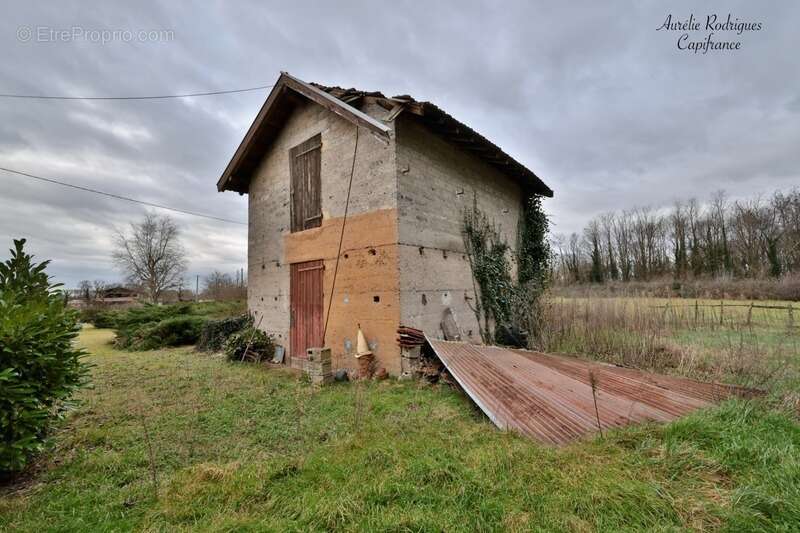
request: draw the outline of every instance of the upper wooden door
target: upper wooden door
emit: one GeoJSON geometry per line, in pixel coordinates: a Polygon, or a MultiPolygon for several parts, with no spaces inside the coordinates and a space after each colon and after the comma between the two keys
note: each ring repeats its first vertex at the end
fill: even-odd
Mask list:
{"type": "Polygon", "coordinates": [[[321,180],[320,176],[321,164],[321,134],[318,134],[290,150],[291,200],[290,204],[291,232],[299,231],[320,226],[322,218],[321,203],[321,180]]]}

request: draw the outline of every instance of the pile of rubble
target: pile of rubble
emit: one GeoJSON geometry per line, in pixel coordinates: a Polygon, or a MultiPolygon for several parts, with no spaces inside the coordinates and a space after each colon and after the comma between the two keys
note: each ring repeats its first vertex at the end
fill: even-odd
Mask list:
{"type": "Polygon", "coordinates": [[[428,353],[426,349],[427,339],[422,330],[401,325],[398,329],[397,342],[401,349],[401,379],[423,379],[431,383],[442,381],[447,383],[452,382],[444,366],[434,354],[428,353]]]}

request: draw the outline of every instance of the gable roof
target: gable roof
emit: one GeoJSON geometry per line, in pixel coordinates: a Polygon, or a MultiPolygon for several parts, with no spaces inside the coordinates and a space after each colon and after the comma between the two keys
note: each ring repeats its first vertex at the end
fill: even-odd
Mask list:
{"type": "Polygon", "coordinates": [[[390,122],[403,112],[413,115],[437,134],[511,177],[536,194],[552,197],[553,192],[536,174],[504,152],[499,147],[466,125],[458,121],[431,102],[418,101],[407,95],[388,98],[381,93],[331,87],[304,82],[283,71],[217,184],[218,191],[232,190],[242,193],[247,192],[249,179],[269,143],[274,139],[288,115],[303,97],[311,100],[349,121],[370,131],[379,137],[389,138],[392,130],[380,121],[360,111],[354,106],[365,97],[370,97],[387,110],[384,122],[390,122]]]}

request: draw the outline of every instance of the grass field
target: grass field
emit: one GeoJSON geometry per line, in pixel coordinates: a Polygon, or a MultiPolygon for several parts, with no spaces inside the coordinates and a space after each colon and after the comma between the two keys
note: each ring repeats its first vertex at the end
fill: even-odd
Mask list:
{"type": "Polygon", "coordinates": [[[86,328],[80,340],[92,354],[94,387],[81,393],[81,403],[54,436],[54,446],[26,478],[0,490],[0,531],[183,531],[194,530],[227,531],[488,531],[492,530],[617,531],[696,529],[738,531],[790,531],[800,523],[800,430],[791,415],[757,402],[731,402],[667,425],[632,428],[560,449],[545,448],[517,436],[496,431],[460,394],[452,389],[389,381],[314,388],[286,371],[229,363],[182,348],[136,353],[117,352],[109,344],[111,332],[86,328]]]}

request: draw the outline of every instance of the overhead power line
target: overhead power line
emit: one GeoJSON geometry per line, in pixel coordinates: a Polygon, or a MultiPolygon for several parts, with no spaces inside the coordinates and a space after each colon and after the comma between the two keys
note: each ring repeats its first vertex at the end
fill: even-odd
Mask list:
{"type": "Polygon", "coordinates": [[[169,99],[218,95],[248,92],[272,88],[274,84],[238,89],[178,94],[155,95],[133,96],[77,96],[55,95],[42,95],[20,94],[0,93],[0,98],[32,99],[45,100],[146,100],[169,99]]]}
{"type": "Polygon", "coordinates": [[[15,170],[0,166],[0,170],[13,174],[45,182],[79,190],[133,203],[199,217],[240,225],[246,225],[247,223],[177,208],[136,199],[95,189],[72,184],[57,180],[15,170]]]}

